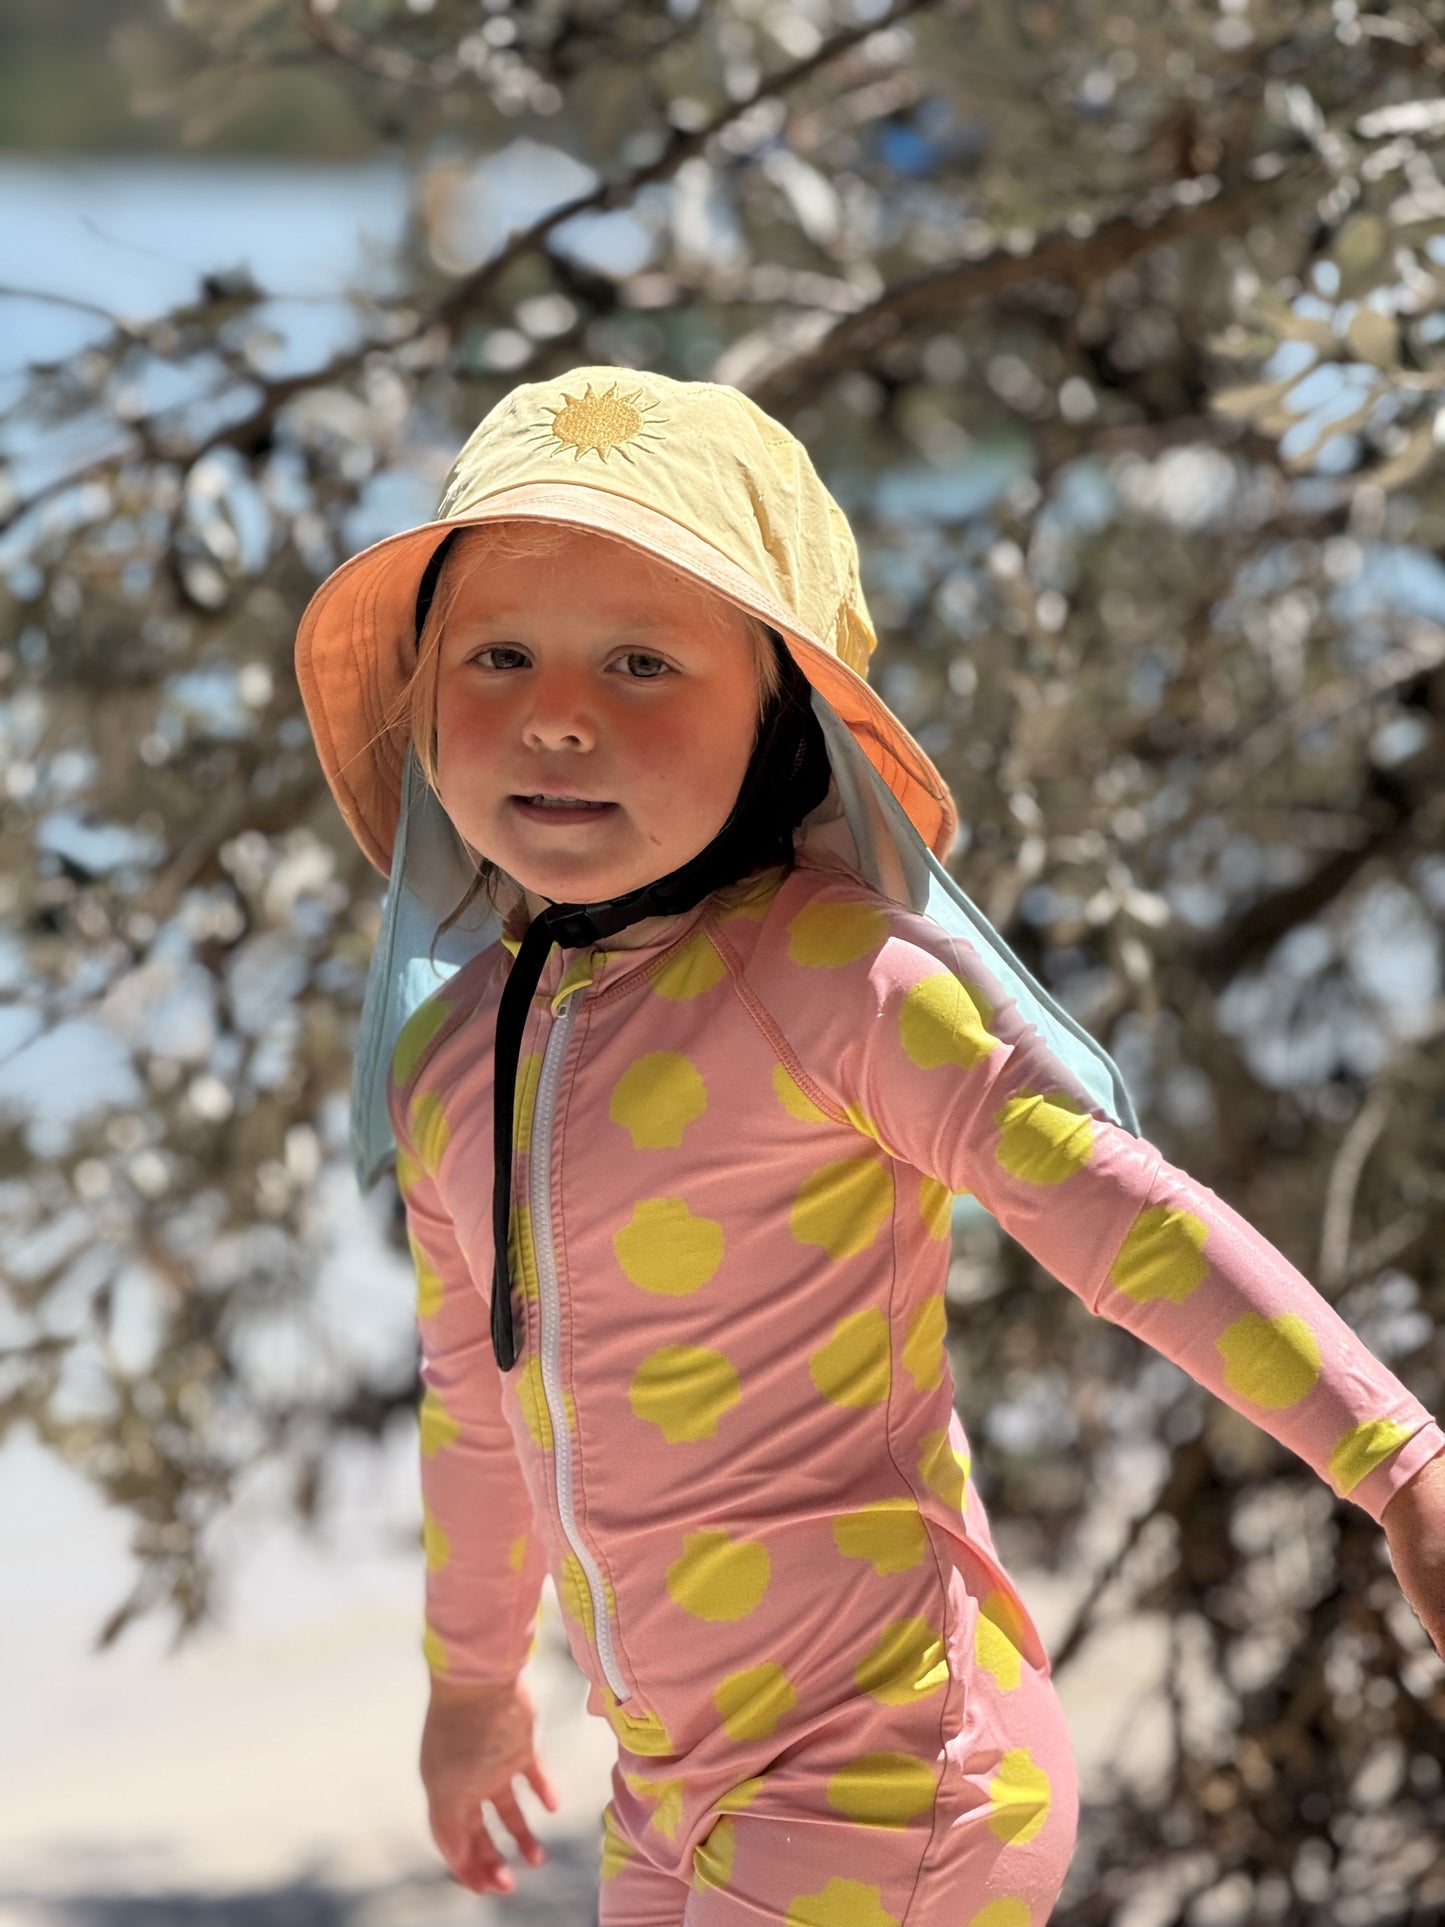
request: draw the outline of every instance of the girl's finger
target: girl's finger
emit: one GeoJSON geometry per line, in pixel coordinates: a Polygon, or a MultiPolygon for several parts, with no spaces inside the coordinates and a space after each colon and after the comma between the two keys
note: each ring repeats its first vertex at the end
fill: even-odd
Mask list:
{"type": "Polygon", "coordinates": [[[524,1769],[525,1778],[544,1806],[551,1813],[559,1810],[560,1799],[551,1781],[538,1761],[534,1757],[524,1769]]]}
{"type": "Polygon", "coordinates": [[[449,1863],[458,1879],[472,1890],[482,1894],[489,1891],[510,1892],[515,1886],[515,1878],[485,1824],[479,1815],[470,1829],[465,1851],[458,1864],[449,1863]]]}
{"type": "Polygon", "coordinates": [[[434,1840],[448,1869],[461,1884],[476,1892],[507,1891],[514,1881],[479,1814],[443,1815],[434,1813],[431,1817],[431,1829],[434,1840]]]}
{"type": "Polygon", "coordinates": [[[545,1858],[543,1849],[530,1828],[514,1793],[509,1790],[495,1795],[493,1804],[500,1819],[512,1834],[527,1861],[533,1865],[540,1865],[545,1858]]]}

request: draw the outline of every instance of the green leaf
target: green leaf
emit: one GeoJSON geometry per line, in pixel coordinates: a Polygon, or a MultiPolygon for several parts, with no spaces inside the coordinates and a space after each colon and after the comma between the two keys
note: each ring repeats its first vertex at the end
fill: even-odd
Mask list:
{"type": "Polygon", "coordinates": [[[1329,253],[1340,269],[1342,297],[1358,296],[1368,291],[1376,282],[1377,271],[1387,256],[1389,237],[1385,223],[1373,213],[1362,212],[1354,215],[1343,224],[1329,253]]]}
{"type": "Polygon", "coordinates": [[[1366,304],[1360,307],[1351,318],[1346,329],[1346,341],[1358,358],[1384,370],[1392,369],[1398,364],[1399,330],[1396,318],[1366,304]]]}

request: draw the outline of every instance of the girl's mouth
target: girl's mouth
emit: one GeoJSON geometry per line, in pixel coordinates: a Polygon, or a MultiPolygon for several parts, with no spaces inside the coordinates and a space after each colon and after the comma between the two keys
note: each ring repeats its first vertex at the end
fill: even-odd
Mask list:
{"type": "Polygon", "coordinates": [[[510,800],[523,816],[532,821],[567,825],[595,820],[605,816],[617,807],[613,802],[536,793],[529,795],[514,795],[510,800]]]}

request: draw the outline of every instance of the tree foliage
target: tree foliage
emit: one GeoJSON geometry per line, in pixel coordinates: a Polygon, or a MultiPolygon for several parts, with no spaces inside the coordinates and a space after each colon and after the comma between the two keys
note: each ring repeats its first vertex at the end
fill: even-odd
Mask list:
{"type": "MultiPolygon", "coordinates": [[[[1439,929],[1445,913],[1445,598],[1435,553],[1445,546],[1444,7],[1333,0],[1180,0],[1144,9],[1113,0],[734,0],[665,7],[615,1],[178,0],[124,36],[139,102],[202,138],[295,79],[339,90],[414,180],[406,242],[353,297],[352,338],[319,367],[288,364],[247,274],[220,275],[159,320],[113,320],[85,351],[33,371],[7,416],[0,618],[9,1064],[0,1182],[13,1317],[0,1371],[0,1425],[25,1421],[135,1519],[139,1582],[108,1628],[158,1607],[193,1625],[208,1609],[208,1531],[245,1469],[275,1458],[313,1508],[339,1433],[376,1434],[411,1404],[413,1360],[268,1388],[253,1370],[259,1332],[308,1317],[379,891],[324,792],[289,667],[295,624],[310,588],[358,542],[425,515],[464,434],[515,380],[600,360],[734,381],[800,434],[855,524],[882,643],[877,681],[950,778],[966,829],[954,866],[987,914],[1125,1065],[1150,1137],[1273,1238],[1428,1405],[1440,1406],[1445,1092],[1439,929]],[[60,1120],[17,1100],[79,1054],[95,1087],[60,1120]],[[139,1294],[155,1311],[145,1356],[115,1344],[118,1306],[139,1294]],[[508,230],[501,184],[533,210],[508,230]]],[[[1061,1922],[1095,1927],[1148,1893],[1152,1921],[1423,1922],[1442,1908],[1441,1668],[1395,1586],[1374,1524],[1178,1372],[1073,1304],[1018,1250],[978,1223],[961,1231],[953,1282],[954,1367],[1006,1556],[1092,1575],[1085,1611],[1056,1646],[1060,1674],[1095,1630],[1126,1611],[1166,1614],[1172,1649],[1163,1776],[1139,1775],[1122,1749],[1115,1802],[1088,1815],[1061,1922]]]]}

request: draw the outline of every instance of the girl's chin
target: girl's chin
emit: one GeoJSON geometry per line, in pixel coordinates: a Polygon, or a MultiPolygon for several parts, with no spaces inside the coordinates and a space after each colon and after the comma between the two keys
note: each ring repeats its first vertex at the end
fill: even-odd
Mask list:
{"type": "Polygon", "coordinates": [[[498,836],[475,842],[473,847],[486,850],[490,842],[491,860],[530,897],[540,902],[597,903],[619,898],[670,873],[698,852],[689,845],[681,849],[655,851],[644,838],[633,836],[634,849],[590,852],[583,848],[540,850],[534,847],[514,847],[524,839],[498,836]]]}
{"type": "MultiPolygon", "coordinates": [[[[540,852],[534,848],[515,849],[511,839],[493,838],[488,854],[500,870],[532,898],[552,902],[596,902],[613,898],[654,879],[652,873],[643,874],[639,863],[615,852],[590,854],[579,850],[540,852]]],[[[487,844],[479,841],[474,847],[487,850],[487,844]]]]}
{"type": "Polygon", "coordinates": [[[568,869],[542,870],[529,866],[507,867],[528,897],[538,902],[591,903],[613,900],[656,879],[652,874],[645,875],[626,869],[587,868],[583,866],[568,869]]]}

